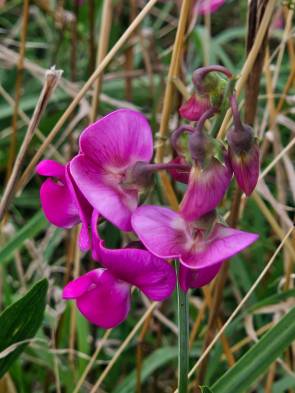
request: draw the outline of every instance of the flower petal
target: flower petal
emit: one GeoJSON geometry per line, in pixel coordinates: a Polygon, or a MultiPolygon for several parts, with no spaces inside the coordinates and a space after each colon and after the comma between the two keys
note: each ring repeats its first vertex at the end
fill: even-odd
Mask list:
{"type": "MultiPolygon", "coordinates": [[[[190,171],[175,169],[169,169],[167,170],[174,179],[179,182],[186,184],[188,184],[189,179],[190,171]]],[[[170,161],[169,163],[175,164],[188,165],[184,157],[180,156],[177,156],[177,157],[170,161]]]]}
{"type": "Polygon", "coordinates": [[[193,269],[199,269],[206,268],[223,261],[238,253],[253,243],[258,239],[258,235],[253,233],[246,232],[231,228],[226,227],[222,225],[217,224],[207,240],[197,242],[190,252],[181,256],[180,262],[184,264],[187,267],[193,269]]]}
{"type": "Polygon", "coordinates": [[[203,114],[211,107],[209,99],[205,97],[199,97],[198,98],[196,94],[194,94],[179,108],[179,112],[180,116],[188,120],[193,121],[198,121],[202,115],[203,114]]]}
{"type": "Polygon", "coordinates": [[[59,227],[66,228],[70,228],[79,223],[80,221],[78,209],[66,184],[59,183],[55,183],[52,179],[48,179],[41,185],[40,192],[40,196],[42,208],[47,219],[51,223],[59,227]]]}
{"type": "Polygon", "coordinates": [[[90,204],[108,220],[122,230],[127,231],[131,231],[131,214],[136,209],[137,205],[138,194],[136,190],[126,190],[121,187],[115,174],[107,173],[104,169],[94,165],[85,155],[81,154],[73,158],[70,164],[70,171],[78,187],[90,204]]]}
{"type": "Polygon", "coordinates": [[[35,169],[36,173],[42,176],[55,177],[59,179],[63,179],[65,175],[65,166],[53,160],[43,160],[37,165],[35,169]]]}
{"type": "Polygon", "coordinates": [[[119,109],[107,115],[85,129],[80,138],[80,148],[83,153],[96,164],[102,167],[110,169],[125,168],[133,164],[138,161],[150,161],[153,153],[153,148],[152,131],[145,117],[140,113],[136,111],[128,109],[119,109]]]}
{"type": "Polygon", "coordinates": [[[179,282],[181,289],[185,292],[187,292],[189,288],[199,288],[207,284],[213,280],[219,271],[222,265],[222,261],[221,263],[217,263],[211,266],[199,269],[190,269],[180,263],[179,272],[179,282]]]}
{"type": "Polygon", "coordinates": [[[130,286],[114,277],[111,273],[103,269],[97,269],[86,273],[86,274],[71,282],[64,288],[63,295],[63,299],[76,299],[77,306],[81,313],[92,323],[100,327],[107,329],[115,327],[125,320],[130,309],[130,286]]]}
{"type": "Polygon", "coordinates": [[[216,12],[220,7],[224,5],[225,1],[226,0],[199,0],[196,5],[197,11],[199,15],[205,15],[207,14],[216,12]]]}
{"type": "Polygon", "coordinates": [[[134,230],[147,249],[155,255],[161,258],[174,258],[178,257],[189,250],[192,244],[192,240],[189,234],[188,228],[186,223],[180,215],[170,209],[157,206],[141,206],[132,214],[132,226],[134,230]]]}
{"type": "Polygon", "coordinates": [[[192,167],[187,190],[180,205],[180,214],[188,221],[193,221],[216,208],[216,207],[222,199],[230,183],[232,175],[232,171],[229,167],[222,164],[217,160],[213,158],[211,165],[202,172],[198,167],[192,167]]]}
{"type": "Polygon", "coordinates": [[[251,194],[255,188],[258,181],[260,168],[259,149],[258,145],[254,144],[249,152],[243,155],[239,156],[234,154],[230,148],[229,153],[230,160],[235,176],[240,188],[243,190],[248,197],[251,194]]]}

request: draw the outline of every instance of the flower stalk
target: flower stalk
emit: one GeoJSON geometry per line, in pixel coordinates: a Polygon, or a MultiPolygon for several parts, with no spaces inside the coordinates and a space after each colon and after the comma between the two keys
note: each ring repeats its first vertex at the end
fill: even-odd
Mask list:
{"type": "MultiPolygon", "coordinates": [[[[189,313],[188,296],[188,292],[184,292],[180,287],[178,280],[177,283],[177,297],[178,319],[178,326],[179,330],[178,337],[178,393],[187,393],[188,389],[188,382],[189,360],[189,313]]],[[[179,274],[178,269],[177,262],[175,262],[177,275],[179,274]]]]}

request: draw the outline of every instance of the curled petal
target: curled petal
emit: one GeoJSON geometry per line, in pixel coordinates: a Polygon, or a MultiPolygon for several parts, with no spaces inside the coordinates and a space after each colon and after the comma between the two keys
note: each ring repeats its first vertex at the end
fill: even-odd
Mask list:
{"type": "Polygon", "coordinates": [[[218,273],[223,263],[218,263],[211,266],[199,269],[190,269],[180,263],[179,272],[179,283],[182,290],[186,292],[191,288],[199,288],[206,285],[213,280],[218,273]]]}
{"type": "Polygon", "coordinates": [[[37,165],[35,169],[36,173],[42,176],[52,177],[56,177],[58,179],[64,179],[65,175],[65,166],[53,160],[43,160],[37,165]]]}
{"type": "Polygon", "coordinates": [[[128,109],[119,109],[107,115],[85,129],[80,138],[80,149],[94,164],[112,171],[114,169],[125,168],[139,161],[151,161],[153,150],[152,131],[145,117],[140,113],[136,111],[128,109]]]}
{"type": "Polygon", "coordinates": [[[233,169],[235,176],[239,186],[246,195],[248,196],[252,193],[255,188],[258,181],[260,168],[259,149],[258,145],[254,144],[249,152],[244,154],[238,155],[234,154],[230,148],[229,150],[229,154],[231,165],[233,169]]]}
{"type": "Polygon", "coordinates": [[[102,269],[96,269],[91,271],[71,282],[63,289],[63,299],[75,299],[79,311],[92,323],[100,327],[107,329],[115,327],[125,320],[130,309],[130,286],[114,277],[109,271],[102,269]]]}
{"type": "Polygon", "coordinates": [[[94,212],[92,219],[93,256],[102,263],[102,265],[110,271],[114,276],[123,281],[137,287],[149,298],[156,301],[162,301],[171,295],[176,285],[176,276],[173,267],[164,260],[155,256],[145,249],[130,248],[118,249],[109,249],[104,246],[103,242],[100,238],[97,229],[98,214],[94,212]]]}
{"type": "Polygon", "coordinates": [[[230,183],[232,175],[232,171],[229,167],[222,164],[217,160],[213,159],[212,164],[206,169],[201,171],[199,167],[192,167],[187,190],[180,205],[180,214],[188,221],[193,221],[199,218],[203,215],[215,209],[222,199],[230,183]]]}
{"type": "Polygon", "coordinates": [[[66,184],[59,183],[55,183],[52,179],[48,179],[41,185],[40,192],[40,196],[42,208],[47,219],[51,223],[59,227],[66,228],[70,228],[79,223],[80,219],[78,209],[66,184]]]}
{"type": "Polygon", "coordinates": [[[258,239],[258,235],[253,233],[246,232],[216,224],[213,230],[206,240],[204,239],[200,241],[196,241],[194,245],[188,253],[181,256],[180,262],[187,267],[193,269],[203,269],[219,263],[235,255],[253,243],[258,239]]]}
{"type": "Polygon", "coordinates": [[[189,234],[189,230],[185,221],[180,215],[170,209],[157,206],[141,206],[132,214],[132,225],[133,229],[147,249],[155,255],[161,258],[176,258],[187,252],[190,248],[192,244],[192,240],[189,234]]]}
{"type": "Polygon", "coordinates": [[[113,173],[110,173],[98,166],[94,166],[91,160],[83,154],[80,154],[71,161],[70,168],[71,173],[79,189],[91,205],[107,219],[123,231],[131,231],[131,214],[136,209],[138,201],[138,192],[134,189],[123,189],[120,185],[120,176],[113,173]]]}
{"type": "Polygon", "coordinates": [[[210,102],[208,98],[204,97],[196,96],[195,94],[190,97],[188,101],[187,101],[179,108],[179,112],[180,116],[188,120],[193,121],[198,121],[204,112],[205,113],[211,107],[210,102]]]}

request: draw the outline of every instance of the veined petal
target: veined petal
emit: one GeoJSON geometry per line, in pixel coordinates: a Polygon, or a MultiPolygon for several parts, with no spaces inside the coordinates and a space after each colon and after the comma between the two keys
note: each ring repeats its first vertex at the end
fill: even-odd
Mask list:
{"type": "Polygon", "coordinates": [[[179,112],[180,116],[188,120],[193,121],[198,121],[203,114],[211,107],[209,99],[206,97],[197,97],[196,94],[195,94],[190,97],[188,101],[187,101],[179,108],[179,112]]]}
{"type": "Polygon", "coordinates": [[[85,155],[81,154],[73,159],[70,164],[70,171],[79,189],[91,205],[107,219],[123,231],[131,231],[131,214],[136,209],[138,201],[138,192],[135,190],[131,190],[123,189],[119,183],[118,175],[106,172],[104,169],[94,165],[85,155]]]}
{"type": "Polygon", "coordinates": [[[80,149],[94,164],[112,171],[121,168],[126,168],[139,161],[150,161],[152,157],[153,151],[152,131],[145,117],[140,113],[136,111],[128,109],[119,109],[107,115],[85,129],[80,138],[80,149]]]}
{"type": "Polygon", "coordinates": [[[42,183],[40,190],[40,196],[42,208],[47,219],[51,223],[59,227],[66,228],[70,228],[79,223],[80,221],[78,209],[66,184],[59,183],[55,183],[52,179],[47,179],[42,183]]]}
{"type": "Polygon", "coordinates": [[[65,175],[65,166],[53,160],[44,160],[37,164],[37,165],[35,169],[36,173],[42,176],[55,177],[59,179],[64,179],[65,175]]]}
{"type": "Polygon", "coordinates": [[[199,288],[206,285],[213,280],[219,271],[222,265],[222,261],[221,263],[217,263],[211,266],[199,269],[190,269],[180,263],[179,272],[179,283],[182,290],[186,292],[191,288],[199,288]]]}
{"type": "Polygon", "coordinates": [[[83,315],[92,323],[100,327],[107,329],[115,327],[125,320],[130,309],[130,286],[114,277],[109,271],[102,269],[96,269],[91,271],[71,282],[64,288],[63,295],[63,299],[75,299],[78,308],[83,315]]]}
{"type": "Polygon", "coordinates": [[[232,173],[230,168],[222,164],[214,158],[211,164],[206,170],[202,171],[197,167],[192,168],[187,189],[183,199],[180,205],[180,214],[188,221],[193,221],[199,218],[203,215],[215,209],[222,199],[231,181],[232,173]]]}
{"type": "Polygon", "coordinates": [[[192,246],[193,242],[186,223],[180,215],[170,209],[157,206],[141,206],[132,214],[132,225],[133,229],[148,250],[155,255],[161,258],[175,258],[187,252],[192,246]]]}
{"type": "Polygon", "coordinates": [[[216,224],[215,228],[205,241],[196,241],[190,252],[181,256],[180,262],[187,267],[193,269],[203,269],[223,261],[235,255],[256,241],[259,237],[257,234],[246,232],[216,224]]]}
{"type": "Polygon", "coordinates": [[[233,153],[231,149],[229,149],[229,155],[231,164],[237,181],[239,186],[242,190],[248,196],[252,193],[258,181],[259,175],[260,164],[259,153],[259,148],[257,144],[254,144],[249,152],[239,156],[233,153]]]}

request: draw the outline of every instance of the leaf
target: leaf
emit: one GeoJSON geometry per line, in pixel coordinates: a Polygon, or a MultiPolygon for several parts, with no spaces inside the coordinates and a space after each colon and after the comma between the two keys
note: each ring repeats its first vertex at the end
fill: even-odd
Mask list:
{"type": "Polygon", "coordinates": [[[45,218],[43,213],[44,212],[40,211],[32,217],[32,219],[14,235],[12,239],[0,250],[0,264],[7,262],[11,257],[12,259],[13,254],[16,250],[21,248],[25,240],[33,237],[48,226],[49,224],[45,218]]]}
{"type": "Polygon", "coordinates": [[[248,392],[249,388],[258,377],[265,372],[268,368],[292,342],[295,338],[295,307],[294,307],[247,352],[242,358],[219,379],[211,388],[214,393],[237,393],[248,392]]]}
{"type": "Polygon", "coordinates": [[[0,314],[0,352],[2,355],[0,359],[0,378],[4,375],[11,365],[17,358],[28,344],[28,343],[35,335],[42,322],[46,303],[46,297],[48,286],[48,281],[44,279],[34,285],[32,289],[24,296],[19,300],[8,307],[0,314]]]}

